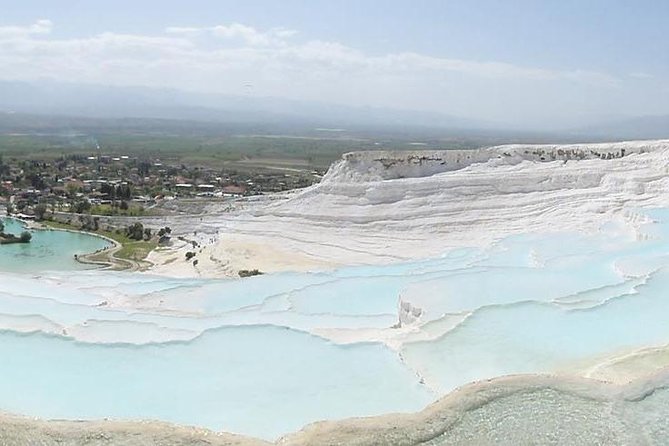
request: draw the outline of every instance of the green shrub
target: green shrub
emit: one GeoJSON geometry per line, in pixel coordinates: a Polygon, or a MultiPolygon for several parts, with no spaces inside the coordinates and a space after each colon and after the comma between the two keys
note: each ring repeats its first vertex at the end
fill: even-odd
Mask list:
{"type": "Polygon", "coordinates": [[[262,275],[263,273],[257,269],[252,269],[254,270],[240,270],[238,273],[239,277],[249,277],[258,275],[262,275]]]}
{"type": "Polygon", "coordinates": [[[131,239],[140,241],[144,239],[144,228],[142,223],[138,222],[131,225],[126,228],[126,235],[131,239]]]}

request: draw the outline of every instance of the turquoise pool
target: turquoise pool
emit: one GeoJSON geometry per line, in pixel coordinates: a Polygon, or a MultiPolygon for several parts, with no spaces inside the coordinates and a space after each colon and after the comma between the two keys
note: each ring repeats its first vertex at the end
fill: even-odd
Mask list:
{"type": "MultiPolygon", "coordinates": [[[[33,272],[53,270],[72,270],[89,269],[92,267],[80,263],[74,260],[74,255],[94,252],[108,246],[109,242],[102,238],[95,236],[72,232],[56,230],[30,230],[33,239],[27,244],[12,244],[0,245],[0,271],[19,272],[33,272]]],[[[2,218],[5,228],[5,232],[17,235],[26,230],[21,221],[9,218],[2,218]]]]}

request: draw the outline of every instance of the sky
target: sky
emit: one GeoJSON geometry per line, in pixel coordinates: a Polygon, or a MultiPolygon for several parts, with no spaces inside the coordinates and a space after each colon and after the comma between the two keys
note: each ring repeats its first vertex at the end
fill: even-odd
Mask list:
{"type": "Polygon", "coordinates": [[[105,85],[164,87],[196,92],[272,97],[407,110],[434,111],[515,128],[563,128],[629,116],[669,114],[669,41],[666,37],[669,3],[665,0],[461,0],[277,0],[273,1],[189,0],[86,0],[0,0],[0,80],[48,80],[105,85]]]}

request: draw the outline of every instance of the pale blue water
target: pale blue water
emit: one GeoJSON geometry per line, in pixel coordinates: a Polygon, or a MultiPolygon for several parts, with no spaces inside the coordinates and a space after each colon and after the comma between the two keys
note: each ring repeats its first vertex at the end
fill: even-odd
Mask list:
{"type": "Polygon", "coordinates": [[[181,423],[202,425],[218,430],[251,433],[268,439],[301,427],[306,422],[320,419],[384,413],[389,407],[409,411],[418,410],[430,401],[431,395],[421,388],[410,371],[403,367],[391,352],[377,344],[363,344],[347,347],[339,347],[307,334],[270,326],[219,329],[205,334],[193,342],[140,346],[83,344],[41,335],[0,334],[0,357],[4,358],[0,367],[0,398],[3,410],[46,417],[69,418],[151,418],[181,423]]]}
{"type": "MultiPolygon", "coordinates": [[[[74,261],[74,254],[82,254],[94,252],[109,245],[107,241],[99,237],[65,231],[49,230],[30,230],[32,237],[31,242],[26,244],[14,244],[0,245],[0,271],[12,271],[16,272],[27,271],[31,272],[51,270],[68,270],[88,269],[92,267],[74,261]]],[[[17,235],[26,230],[20,221],[7,218],[0,218],[5,226],[5,232],[17,235]]]]}
{"type": "MultiPolygon", "coordinates": [[[[647,211],[657,222],[643,229],[650,239],[639,241],[610,227],[590,236],[563,233],[522,235],[507,238],[489,249],[458,249],[438,258],[385,266],[350,267],[330,272],[270,274],[241,280],[174,279],[146,275],[100,271],[56,272],[72,256],[70,251],[56,262],[62,246],[36,263],[51,271],[38,276],[0,272],[0,377],[0,409],[35,416],[65,418],[154,418],[273,439],[315,420],[419,410],[440,395],[469,382],[508,374],[562,371],[621,352],[669,344],[669,209],[647,211]],[[421,309],[420,320],[410,329],[397,330],[399,300],[421,309]],[[447,333],[442,329],[452,318],[465,320],[447,333]],[[365,341],[376,338],[391,339],[389,344],[365,341]]],[[[14,271],[33,271],[29,262],[16,264],[14,271]]]]}

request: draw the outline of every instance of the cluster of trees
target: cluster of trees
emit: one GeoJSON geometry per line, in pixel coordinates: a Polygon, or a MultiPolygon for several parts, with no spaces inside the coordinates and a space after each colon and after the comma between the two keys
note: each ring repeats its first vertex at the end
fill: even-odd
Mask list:
{"type": "Polygon", "coordinates": [[[128,184],[114,186],[114,185],[103,183],[100,187],[100,192],[107,195],[112,200],[130,200],[132,197],[132,187],[128,184]]]}
{"type": "Polygon", "coordinates": [[[137,165],[138,170],[138,174],[144,176],[148,176],[150,172],[151,167],[151,163],[147,161],[140,161],[137,165]]]}
{"type": "Polygon", "coordinates": [[[9,175],[10,173],[10,167],[9,165],[4,163],[2,156],[1,154],[0,157],[0,176],[9,175]]]}
{"type": "Polygon", "coordinates": [[[152,233],[150,228],[144,228],[142,223],[138,222],[126,227],[125,231],[126,235],[130,239],[139,241],[144,240],[148,241],[151,237],[152,233]]]}
{"type": "Polygon", "coordinates": [[[172,231],[170,227],[163,227],[157,232],[157,236],[162,237],[166,235],[170,235],[172,231]]]}
{"type": "MultiPolygon", "coordinates": [[[[35,219],[39,221],[44,219],[48,209],[46,203],[40,203],[33,207],[33,211],[35,216],[35,219]]],[[[8,204],[6,207],[6,211],[7,215],[12,215],[17,209],[20,213],[28,206],[24,203],[26,202],[22,202],[17,205],[16,210],[13,204],[8,204]]]]}
{"type": "Polygon", "coordinates": [[[33,188],[38,190],[42,190],[47,188],[47,184],[43,177],[42,177],[40,173],[35,172],[31,172],[24,176],[33,188]]]}
{"type": "Polygon", "coordinates": [[[71,212],[76,213],[80,214],[88,212],[91,208],[91,204],[88,200],[82,199],[75,201],[71,206],[71,212]]]}
{"type": "Polygon", "coordinates": [[[99,223],[100,217],[92,217],[89,215],[80,215],[79,220],[81,224],[81,229],[88,231],[97,231],[99,228],[99,223]]]}
{"type": "Polygon", "coordinates": [[[44,217],[47,211],[47,207],[45,203],[40,203],[34,207],[33,212],[34,210],[35,219],[39,221],[44,219],[44,217]]]}
{"type": "Polygon", "coordinates": [[[15,243],[26,243],[30,242],[32,238],[32,234],[26,230],[22,232],[19,237],[12,234],[6,234],[4,231],[5,227],[3,222],[0,220],[0,244],[15,243]]]}

